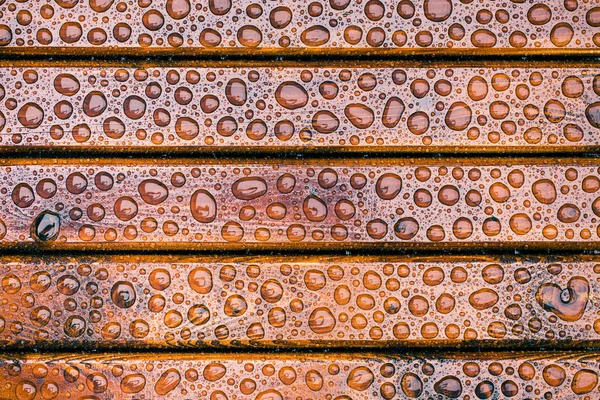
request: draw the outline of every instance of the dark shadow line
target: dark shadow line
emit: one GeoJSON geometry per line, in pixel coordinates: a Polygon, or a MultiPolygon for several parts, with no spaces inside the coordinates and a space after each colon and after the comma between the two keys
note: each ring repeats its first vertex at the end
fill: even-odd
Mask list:
{"type": "Polygon", "coordinates": [[[355,257],[399,256],[422,257],[442,256],[455,257],[477,257],[486,256],[497,257],[505,259],[529,257],[596,256],[600,255],[600,245],[593,249],[569,248],[560,248],[560,246],[550,246],[545,249],[536,248],[530,249],[522,245],[518,247],[498,247],[438,248],[424,248],[377,247],[348,249],[344,248],[284,249],[258,249],[254,248],[240,249],[203,250],[195,249],[160,249],[156,250],[126,249],[88,250],[33,248],[8,248],[0,250],[0,256],[53,257],[92,257],[115,256],[145,256],[216,257],[308,257],[313,256],[336,257],[340,256],[355,257]]]}
{"type": "Polygon", "coordinates": [[[310,346],[287,346],[279,344],[245,346],[241,345],[215,346],[186,346],[158,347],[148,346],[140,347],[126,346],[94,346],[89,343],[77,346],[55,343],[34,347],[28,346],[0,345],[3,353],[40,354],[64,353],[85,355],[107,353],[130,354],[150,353],[155,354],[170,354],[174,353],[199,354],[304,354],[309,353],[313,355],[324,354],[365,353],[370,354],[374,353],[385,356],[420,354],[425,355],[438,355],[442,353],[451,353],[459,351],[463,354],[469,353],[513,351],[526,352],[598,351],[600,347],[600,341],[586,341],[578,342],[566,340],[561,342],[552,342],[541,340],[495,340],[484,341],[464,342],[453,345],[434,343],[425,346],[417,345],[408,341],[404,344],[398,344],[399,341],[381,342],[370,342],[368,346],[363,343],[356,345],[334,346],[328,345],[310,346]]]}
{"type": "Polygon", "coordinates": [[[94,148],[59,148],[29,149],[25,147],[8,149],[0,147],[0,153],[4,160],[21,159],[56,158],[66,159],[97,158],[102,159],[113,158],[125,161],[133,159],[140,160],[154,160],[158,159],[171,160],[188,159],[194,156],[202,156],[208,159],[217,160],[237,158],[241,161],[292,160],[310,159],[315,161],[353,159],[369,159],[380,160],[400,158],[431,159],[470,159],[492,157],[508,160],[521,158],[542,159],[552,158],[556,159],[567,158],[600,158],[600,146],[590,146],[575,150],[571,150],[560,147],[550,151],[546,148],[542,151],[538,151],[533,147],[526,150],[514,151],[504,148],[492,151],[482,151],[476,148],[472,149],[464,147],[433,148],[429,150],[415,149],[401,149],[393,151],[381,151],[376,148],[365,148],[307,147],[300,150],[281,147],[263,147],[239,149],[225,148],[214,149],[201,146],[184,149],[177,148],[170,150],[139,147],[122,150],[107,149],[98,147],[94,148]]]}
{"type": "Polygon", "coordinates": [[[234,49],[222,49],[210,50],[202,48],[181,49],[173,51],[173,49],[135,49],[119,48],[115,49],[99,48],[48,49],[39,47],[0,49],[0,61],[22,61],[38,61],[43,57],[47,61],[70,61],[134,63],[138,62],[171,64],[181,62],[208,63],[212,62],[225,63],[246,62],[250,59],[254,62],[328,62],[343,61],[356,62],[401,61],[444,62],[468,62],[472,61],[484,63],[495,62],[547,63],[549,58],[556,63],[562,61],[592,63],[600,63],[600,52],[596,49],[531,49],[525,50],[503,49],[447,49],[443,50],[395,49],[234,49]]]}

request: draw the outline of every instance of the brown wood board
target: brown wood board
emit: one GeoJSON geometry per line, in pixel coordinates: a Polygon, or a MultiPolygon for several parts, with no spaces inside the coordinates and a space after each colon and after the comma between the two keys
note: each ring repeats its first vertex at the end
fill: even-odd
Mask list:
{"type": "Polygon", "coordinates": [[[596,346],[600,337],[600,319],[598,312],[600,261],[597,257],[559,258],[522,258],[434,256],[428,257],[251,257],[131,256],[77,257],[16,257],[0,259],[0,279],[3,291],[0,307],[0,344],[25,349],[81,348],[144,349],[199,347],[236,348],[341,348],[447,348],[492,346],[498,348],[520,347],[524,343],[561,348],[573,346],[596,346]]]}
{"type": "Polygon", "coordinates": [[[116,53],[137,54],[208,54],[215,55],[238,54],[248,57],[263,54],[335,54],[351,52],[368,55],[389,52],[404,54],[437,54],[447,52],[455,54],[497,54],[539,52],[548,54],[579,51],[594,52],[600,45],[600,8],[595,1],[571,1],[486,3],[444,0],[411,1],[373,0],[362,2],[348,0],[279,2],[264,2],[220,0],[193,2],[186,0],[125,2],[60,0],[49,4],[42,2],[25,3],[9,1],[0,5],[0,46],[5,53],[67,54],[71,55],[116,53]]]}
{"type": "Polygon", "coordinates": [[[592,399],[598,397],[599,354],[594,352],[582,353],[548,352],[528,353],[513,352],[508,353],[420,354],[397,356],[376,353],[299,355],[295,354],[163,354],[150,353],[132,354],[90,354],[2,355],[0,363],[0,380],[3,396],[16,399],[65,397],[91,399],[112,397],[123,398],[203,398],[212,400],[242,398],[261,400],[306,399],[319,398],[341,400],[409,398],[541,398],[592,399]]]}
{"type": "Polygon", "coordinates": [[[0,246],[46,249],[128,249],[149,250],[172,249],[315,249],[386,248],[393,249],[446,247],[459,249],[513,247],[595,249],[598,242],[598,217],[600,210],[598,163],[597,159],[525,159],[487,158],[465,159],[404,159],[345,159],[325,161],[285,160],[129,160],[125,159],[5,160],[0,173],[1,190],[5,197],[0,207],[1,231],[0,246]]]}
{"type": "Polygon", "coordinates": [[[526,65],[471,63],[454,66],[390,66],[384,63],[359,67],[333,63],[275,68],[261,64],[230,67],[167,67],[123,68],[116,64],[101,66],[82,65],[22,64],[18,67],[0,66],[0,151],[10,152],[27,150],[50,151],[78,151],[82,153],[123,152],[288,152],[485,152],[496,153],[589,152],[600,149],[600,70],[595,66],[526,65]]]}

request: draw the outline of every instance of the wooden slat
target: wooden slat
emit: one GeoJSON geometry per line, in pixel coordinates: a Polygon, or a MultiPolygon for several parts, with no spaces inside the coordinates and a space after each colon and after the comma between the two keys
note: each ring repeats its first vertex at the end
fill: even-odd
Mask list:
{"type": "Polygon", "coordinates": [[[373,354],[354,356],[343,354],[306,356],[261,354],[254,355],[176,354],[147,354],[81,355],[77,354],[12,356],[3,354],[0,364],[0,379],[3,395],[12,398],[50,398],[54,395],[64,398],[96,399],[101,398],[193,398],[220,399],[244,398],[262,400],[303,399],[335,399],[340,400],[408,398],[469,398],[474,399],[497,398],[561,398],[568,399],[583,398],[592,399],[598,397],[599,354],[595,353],[498,353],[417,355],[401,357],[373,354]]]}
{"type": "Polygon", "coordinates": [[[598,314],[600,259],[594,257],[572,258],[535,258],[512,260],[490,257],[450,257],[410,258],[406,257],[312,258],[288,257],[229,258],[159,257],[155,256],[85,257],[75,258],[1,258],[0,277],[3,290],[0,306],[0,344],[29,349],[84,348],[149,348],[226,346],[313,347],[470,346],[515,347],[524,343],[565,347],[577,344],[596,345],[600,338],[600,321],[598,314]]]}
{"type": "Polygon", "coordinates": [[[2,247],[30,245],[39,248],[88,249],[181,249],[320,248],[332,246],[336,248],[377,247],[386,244],[397,248],[438,246],[459,247],[500,246],[554,248],[560,243],[563,247],[595,249],[598,242],[598,172],[599,162],[595,159],[558,160],[504,159],[383,159],[378,161],[347,159],[328,161],[268,161],[136,160],[9,160],[4,162],[0,175],[1,191],[5,196],[0,208],[2,247]]]}
{"type": "Polygon", "coordinates": [[[452,67],[393,67],[383,64],[377,67],[298,67],[276,68],[247,65],[239,68],[205,67],[153,67],[145,68],[34,65],[0,68],[0,127],[0,151],[68,149],[101,152],[168,151],[315,151],[462,151],[516,152],[589,151],[600,150],[600,69],[593,67],[483,67],[479,65],[452,67]]]}
{"type": "Polygon", "coordinates": [[[567,49],[596,50],[600,44],[600,7],[597,1],[553,1],[547,2],[519,1],[487,4],[446,0],[417,1],[377,0],[362,2],[346,0],[314,1],[303,0],[292,2],[273,1],[267,2],[216,0],[194,2],[187,0],[143,2],[84,1],[62,0],[48,4],[44,1],[3,3],[1,10],[0,46],[18,52],[50,49],[59,53],[80,54],[84,52],[101,54],[108,49],[127,52],[132,54],[157,50],[170,54],[182,53],[188,50],[202,50],[220,54],[240,52],[247,55],[259,52],[283,53],[296,51],[359,50],[366,52],[391,49],[408,52],[439,52],[444,50],[513,51],[525,50],[542,51],[567,49]]]}

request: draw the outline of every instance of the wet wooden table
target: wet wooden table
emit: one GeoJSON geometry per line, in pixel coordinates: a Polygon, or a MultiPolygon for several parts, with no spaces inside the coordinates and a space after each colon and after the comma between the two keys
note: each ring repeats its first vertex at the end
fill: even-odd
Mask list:
{"type": "Polygon", "coordinates": [[[313,1],[143,0],[132,2],[108,0],[0,1],[0,399],[301,399],[600,399],[600,61],[600,0],[516,0],[489,4],[466,0],[317,0],[313,1]]]}

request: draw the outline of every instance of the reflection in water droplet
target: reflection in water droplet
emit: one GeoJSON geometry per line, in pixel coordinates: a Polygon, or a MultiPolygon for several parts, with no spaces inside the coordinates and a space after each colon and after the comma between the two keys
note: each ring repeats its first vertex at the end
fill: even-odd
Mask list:
{"type": "Polygon", "coordinates": [[[179,384],[181,380],[181,376],[177,369],[172,368],[167,370],[160,376],[155,385],[155,391],[158,395],[162,396],[167,394],[174,390],[179,384]]]}
{"type": "Polygon", "coordinates": [[[47,242],[55,240],[58,236],[60,232],[60,218],[58,214],[50,211],[44,211],[38,215],[32,224],[30,232],[31,235],[34,240],[42,242],[47,242]]]}
{"type": "Polygon", "coordinates": [[[362,366],[353,369],[348,376],[347,381],[348,386],[353,389],[359,391],[364,391],[368,389],[373,383],[375,378],[373,372],[369,368],[362,366]]]}
{"type": "Polygon", "coordinates": [[[153,205],[157,205],[163,202],[167,199],[168,195],[168,190],[166,186],[161,182],[155,179],[149,179],[141,182],[138,187],[138,190],[143,200],[147,203],[153,205]]]}
{"type": "Polygon", "coordinates": [[[292,110],[304,107],[308,101],[308,94],[304,88],[299,84],[295,82],[290,81],[286,81],[279,85],[275,93],[275,97],[277,102],[282,106],[288,109],[292,110]]]}
{"type": "Polygon", "coordinates": [[[193,193],[190,202],[190,208],[193,216],[196,221],[203,223],[208,223],[212,222],[216,218],[217,212],[217,205],[215,200],[211,193],[203,189],[199,189],[193,193]]]}
{"type": "Polygon", "coordinates": [[[18,112],[17,118],[20,124],[29,129],[34,129],[39,127],[42,123],[44,119],[44,112],[42,108],[38,105],[34,103],[27,103],[21,107],[18,112]]]}
{"type": "Polygon", "coordinates": [[[262,178],[258,177],[245,177],[241,178],[234,182],[231,189],[234,196],[241,200],[250,200],[255,199],[264,195],[267,191],[267,185],[266,181],[262,178]]]}
{"type": "Polygon", "coordinates": [[[374,115],[373,110],[366,106],[362,104],[350,104],[346,106],[344,111],[345,115],[350,121],[354,126],[360,129],[364,129],[368,128],[373,124],[374,120],[374,115]]]}
{"type": "Polygon", "coordinates": [[[376,183],[375,190],[376,188],[376,193],[381,199],[386,200],[391,200],[395,198],[400,192],[402,188],[402,179],[397,175],[393,173],[385,173],[379,177],[376,183]]]}
{"type": "Polygon", "coordinates": [[[498,294],[493,290],[488,288],[484,288],[472,293],[469,297],[469,302],[472,307],[478,310],[484,310],[491,307],[497,303],[499,299],[498,294]]]}
{"type": "Polygon", "coordinates": [[[314,332],[318,334],[323,334],[331,332],[335,328],[336,324],[336,320],[334,316],[328,308],[324,307],[318,307],[312,311],[308,321],[310,329],[314,332]]]}
{"type": "Polygon", "coordinates": [[[135,303],[136,299],[136,293],[134,288],[132,284],[128,282],[124,281],[118,281],[112,286],[111,293],[111,298],[115,305],[121,308],[128,308],[132,307],[135,303]]]}

